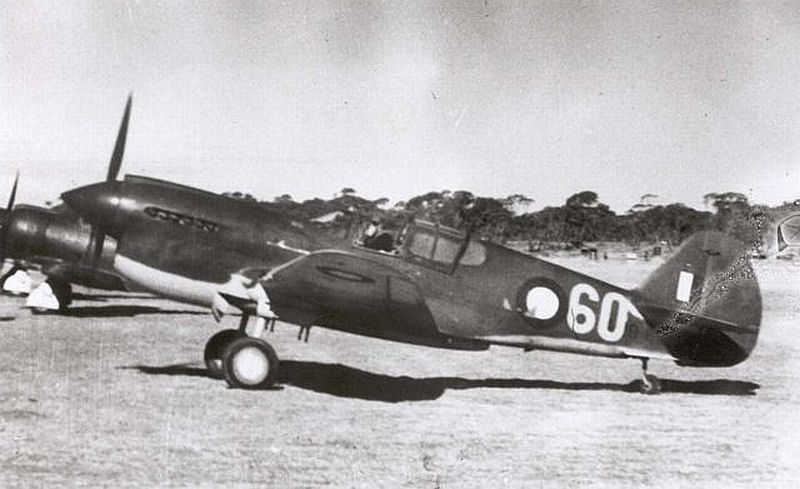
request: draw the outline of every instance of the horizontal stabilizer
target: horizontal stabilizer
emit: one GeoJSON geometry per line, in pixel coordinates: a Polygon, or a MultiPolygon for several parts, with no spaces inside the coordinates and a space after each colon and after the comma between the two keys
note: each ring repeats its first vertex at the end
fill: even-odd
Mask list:
{"type": "MultiPolygon", "coordinates": [[[[655,304],[639,303],[636,308],[646,317],[650,319],[657,318],[664,318],[659,322],[663,325],[667,323],[671,320],[677,325],[688,325],[690,324],[711,326],[718,330],[735,333],[757,335],[760,329],[756,326],[740,324],[725,320],[692,313],[687,311],[673,310],[655,304]]],[[[659,333],[667,334],[666,330],[659,333]]]]}

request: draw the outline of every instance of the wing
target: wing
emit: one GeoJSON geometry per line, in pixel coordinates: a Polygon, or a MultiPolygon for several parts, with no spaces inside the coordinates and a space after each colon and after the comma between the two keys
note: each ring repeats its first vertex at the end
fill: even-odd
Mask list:
{"type": "Polygon", "coordinates": [[[261,284],[269,294],[272,307],[284,320],[300,324],[313,324],[364,335],[418,344],[451,348],[484,349],[485,343],[454,338],[443,334],[438,330],[425,300],[416,283],[395,269],[355,254],[338,251],[319,251],[300,257],[272,271],[261,284]]]}

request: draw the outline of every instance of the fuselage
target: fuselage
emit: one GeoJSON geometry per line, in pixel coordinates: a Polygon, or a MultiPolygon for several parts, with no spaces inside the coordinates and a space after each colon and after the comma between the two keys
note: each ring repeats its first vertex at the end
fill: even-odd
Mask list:
{"type": "MultiPolygon", "coordinates": [[[[325,249],[343,250],[391,268],[414,282],[431,313],[437,329],[444,335],[482,340],[493,343],[565,348],[587,353],[623,356],[622,343],[628,351],[656,344],[624,290],[543,261],[488,243],[472,241],[459,263],[453,264],[459,243],[457,235],[447,237],[444,233],[431,239],[450,240],[451,254],[440,243],[438,255],[424,258],[412,245],[399,254],[388,254],[357,247],[352,241],[314,228],[311,223],[294,221],[258,205],[155,179],[130,176],[123,181],[86,187],[63,194],[64,201],[91,221],[101,223],[103,231],[117,239],[118,245],[113,264],[115,271],[137,285],[176,300],[210,306],[217,292],[241,294],[243,270],[271,270],[307,253],[325,249]],[[572,319],[572,329],[566,328],[564,316],[570,301],[585,301],[587,315],[572,319]],[[575,324],[582,335],[575,335],[575,324]]],[[[421,237],[419,246],[426,245],[421,237]]]]}
{"type": "MultiPolygon", "coordinates": [[[[311,274],[302,275],[303,287],[293,287],[277,281],[262,281],[283,319],[300,324],[318,325],[370,336],[445,347],[477,349],[499,344],[617,357],[643,356],[677,359],[637,309],[638,298],[629,291],[553,264],[431,224],[416,224],[407,231],[403,245],[393,254],[369,250],[354,244],[352,240],[315,228],[312,223],[295,221],[259,205],[155,179],[128,175],[125,180],[82,187],[63,194],[64,201],[87,220],[96,223],[118,242],[113,264],[115,271],[136,285],[176,300],[210,306],[218,292],[242,296],[249,280],[257,280],[295,260],[321,250],[337,250],[339,254],[324,255],[311,274]]],[[[739,353],[721,363],[742,361],[739,353]]]]}

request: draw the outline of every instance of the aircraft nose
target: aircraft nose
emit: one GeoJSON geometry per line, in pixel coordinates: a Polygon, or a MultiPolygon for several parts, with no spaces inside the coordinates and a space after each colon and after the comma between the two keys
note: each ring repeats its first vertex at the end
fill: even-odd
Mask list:
{"type": "Polygon", "coordinates": [[[105,224],[112,224],[120,201],[118,182],[102,182],[74,189],[64,193],[60,196],[66,204],[86,220],[92,223],[105,224]]]}

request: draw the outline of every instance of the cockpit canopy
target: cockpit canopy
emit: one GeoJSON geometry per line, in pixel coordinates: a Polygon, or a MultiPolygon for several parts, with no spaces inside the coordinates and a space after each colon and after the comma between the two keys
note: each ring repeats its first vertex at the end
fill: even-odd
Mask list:
{"type": "Polygon", "coordinates": [[[406,239],[404,245],[405,254],[407,258],[454,269],[457,265],[474,266],[482,265],[486,258],[486,248],[482,243],[470,240],[466,232],[425,221],[418,220],[411,223],[406,232],[406,239]]]}
{"type": "Polygon", "coordinates": [[[398,255],[409,261],[415,262],[427,267],[449,272],[454,272],[458,265],[471,266],[480,266],[486,259],[486,248],[482,243],[470,240],[468,234],[462,231],[431,222],[420,220],[415,220],[408,223],[400,229],[395,231],[387,231],[374,224],[380,231],[376,232],[368,227],[357,243],[365,248],[398,255]]]}

